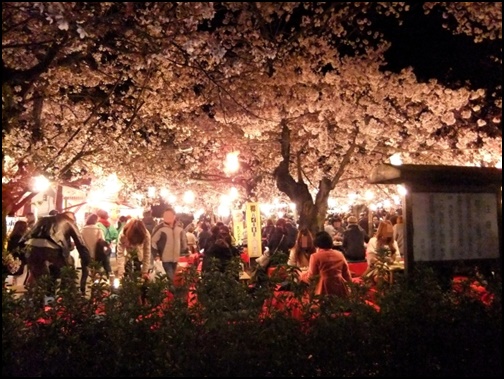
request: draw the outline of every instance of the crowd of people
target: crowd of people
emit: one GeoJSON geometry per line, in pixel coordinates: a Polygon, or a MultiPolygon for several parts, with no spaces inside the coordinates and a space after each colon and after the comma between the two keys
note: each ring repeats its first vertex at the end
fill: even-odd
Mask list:
{"type": "MultiPolygon", "coordinates": [[[[74,265],[70,252],[74,249],[78,250],[82,272],[79,290],[85,295],[90,262],[96,262],[104,269],[107,281],[114,273],[120,279],[130,272],[137,272],[147,280],[153,267],[162,267],[162,271],[173,281],[181,255],[191,254],[200,257],[202,275],[214,269],[224,272],[234,257],[239,256],[246,244],[246,238],[239,245],[231,232],[233,226],[218,222],[212,224],[204,219],[184,225],[178,218],[173,208],[169,207],[164,210],[161,219],[156,220],[150,211],[144,212],[143,218],[119,217],[115,225],[104,209],[88,214],[84,225],[79,229],[73,212],[56,212],[36,220],[32,217],[17,221],[8,239],[7,249],[22,262],[22,266],[10,274],[17,276],[22,275],[25,264],[29,270],[25,285],[32,285],[44,275],[50,275],[53,284],[47,293],[54,293],[54,286],[64,266],[74,265]],[[113,272],[110,261],[111,256],[116,256],[117,270],[113,272]]],[[[317,277],[316,293],[346,296],[349,291],[345,283],[351,281],[348,262],[367,261],[368,267],[373,267],[377,259],[377,253],[384,249],[388,251],[388,259],[393,262],[401,258],[404,228],[402,214],[375,214],[370,223],[364,212],[359,219],[354,215],[333,215],[327,218],[323,231],[313,233],[307,228],[298,228],[295,222],[290,218],[266,219],[262,228],[263,250],[270,256],[284,254],[286,264],[300,268],[299,280],[308,282],[317,277]]]]}

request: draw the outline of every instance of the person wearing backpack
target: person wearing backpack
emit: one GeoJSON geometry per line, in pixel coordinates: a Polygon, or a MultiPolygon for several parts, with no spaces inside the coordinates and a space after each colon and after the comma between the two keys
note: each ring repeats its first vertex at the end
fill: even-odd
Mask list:
{"type": "Polygon", "coordinates": [[[119,233],[114,225],[110,223],[109,218],[109,216],[107,212],[103,210],[101,210],[97,212],[98,217],[98,221],[96,225],[103,231],[105,237],[105,241],[110,244],[115,241],[116,241],[119,233]]]}
{"type": "Polygon", "coordinates": [[[90,214],[86,220],[86,224],[80,231],[85,244],[89,251],[92,259],[96,261],[101,263],[105,271],[107,280],[110,280],[110,275],[112,271],[110,260],[110,249],[108,255],[100,243],[106,242],[104,233],[101,227],[97,226],[98,216],[95,214],[90,214]]]}
{"type": "MultiPolygon", "coordinates": [[[[113,247],[117,240],[119,233],[117,229],[109,220],[109,216],[107,212],[103,210],[99,210],[96,214],[98,215],[98,221],[96,225],[102,230],[107,244],[111,252],[116,251],[113,247]]],[[[110,264],[110,256],[107,256],[107,258],[110,264]]]]}

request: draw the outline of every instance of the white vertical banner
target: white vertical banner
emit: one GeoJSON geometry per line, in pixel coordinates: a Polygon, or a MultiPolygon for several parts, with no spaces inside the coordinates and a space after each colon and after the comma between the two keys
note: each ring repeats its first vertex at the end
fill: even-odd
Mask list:
{"type": "Polygon", "coordinates": [[[242,243],[243,232],[244,228],[243,219],[243,212],[240,210],[232,210],[233,230],[234,239],[235,239],[237,245],[241,245],[242,243]]]}
{"type": "Polygon", "coordinates": [[[259,205],[257,202],[249,202],[246,207],[247,235],[247,248],[249,256],[252,258],[258,257],[262,255],[261,226],[261,219],[259,205]]]}

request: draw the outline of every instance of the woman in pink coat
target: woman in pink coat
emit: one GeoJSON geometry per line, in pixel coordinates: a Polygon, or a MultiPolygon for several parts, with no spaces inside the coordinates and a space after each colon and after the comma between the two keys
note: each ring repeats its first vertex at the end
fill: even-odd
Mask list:
{"type": "Polygon", "coordinates": [[[317,251],[310,256],[308,271],[301,274],[301,280],[309,283],[311,278],[318,277],[318,281],[315,290],[315,295],[335,295],[341,297],[348,297],[349,289],[347,283],[352,281],[348,264],[343,254],[339,251],[332,249],[333,243],[332,239],[329,233],[324,231],[317,233],[314,242],[317,251]]]}

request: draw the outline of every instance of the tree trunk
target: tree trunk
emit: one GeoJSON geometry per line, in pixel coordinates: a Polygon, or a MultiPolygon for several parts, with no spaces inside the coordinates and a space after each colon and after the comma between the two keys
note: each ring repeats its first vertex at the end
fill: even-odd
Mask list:
{"type": "Polygon", "coordinates": [[[63,186],[58,184],[57,187],[55,202],[55,207],[58,212],[62,212],[63,208],[63,186]]]}
{"type": "Polygon", "coordinates": [[[3,209],[2,210],[2,256],[3,256],[5,248],[7,245],[7,219],[6,221],[7,216],[7,212],[3,209]]]}
{"type": "Polygon", "coordinates": [[[31,205],[32,205],[31,202],[26,202],[24,206],[23,213],[24,216],[29,213],[32,212],[31,205]]]}
{"type": "Polygon", "coordinates": [[[284,123],[281,138],[282,154],[283,160],[275,170],[274,174],[278,189],[287,195],[291,201],[295,203],[299,218],[298,223],[300,228],[307,228],[311,231],[313,235],[322,230],[328,207],[328,199],[331,188],[331,181],[326,178],[320,181],[318,191],[314,202],[308,187],[304,182],[300,174],[298,174],[298,182],[293,178],[289,170],[290,156],[290,131],[284,123]]]}

